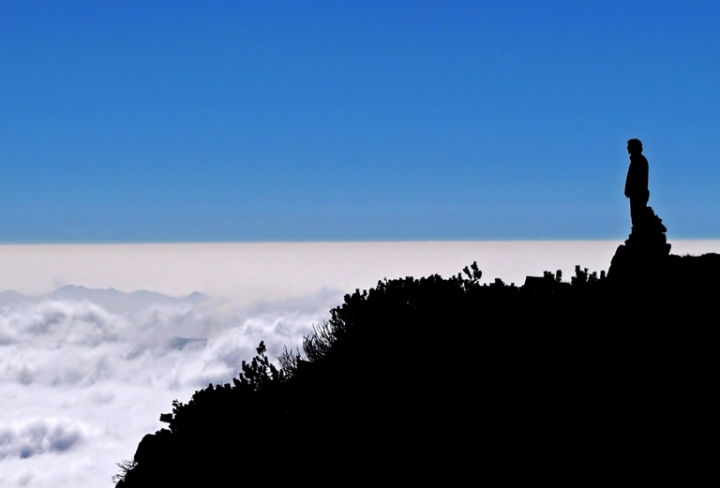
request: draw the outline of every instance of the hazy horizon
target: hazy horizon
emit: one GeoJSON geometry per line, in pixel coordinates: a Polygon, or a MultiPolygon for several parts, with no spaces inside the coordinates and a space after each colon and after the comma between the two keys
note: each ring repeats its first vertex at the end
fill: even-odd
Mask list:
{"type": "MultiPolygon", "coordinates": [[[[37,297],[68,284],[100,289],[113,288],[126,292],[141,290],[155,291],[178,298],[197,291],[230,305],[249,305],[254,301],[271,300],[277,297],[300,297],[329,288],[351,290],[373,286],[379,279],[436,274],[448,276],[459,272],[475,260],[483,271],[483,283],[498,278],[521,285],[527,275],[541,275],[543,271],[561,270],[568,280],[577,265],[599,272],[607,269],[620,240],[597,240],[593,241],[450,241],[372,242],[216,243],[56,244],[0,245],[0,291],[11,290],[37,297]],[[254,283],[252,288],[239,285],[250,281],[254,283]]],[[[720,251],[720,240],[670,240],[674,254],[695,254],[720,251]]]]}

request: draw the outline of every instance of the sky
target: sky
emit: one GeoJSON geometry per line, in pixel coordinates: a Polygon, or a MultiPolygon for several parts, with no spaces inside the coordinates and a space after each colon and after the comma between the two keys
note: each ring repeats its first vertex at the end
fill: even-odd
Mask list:
{"type": "Polygon", "coordinates": [[[650,203],[668,226],[670,240],[720,238],[720,144],[716,135],[720,114],[720,37],[717,33],[720,6],[717,2],[631,1],[473,1],[354,2],[8,1],[0,2],[0,243],[35,243],[379,241],[618,239],[629,233],[629,205],[622,192],[628,161],[626,139],[641,138],[650,164],[650,203]]]}

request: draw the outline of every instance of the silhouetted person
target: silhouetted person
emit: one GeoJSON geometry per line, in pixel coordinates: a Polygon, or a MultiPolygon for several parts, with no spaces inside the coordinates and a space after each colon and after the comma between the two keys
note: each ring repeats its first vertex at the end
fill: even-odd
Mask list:
{"type": "Polygon", "coordinates": [[[640,140],[631,138],[628,142],[627,149],[630,156],[630,163],[627,176],[624,193],[630,200],[630,206],[631,218],[633,227],[638,225],[643,215],[649,199],[648,179],[649,169],[648,161],[642,154],[642,144],[640,140]]]}

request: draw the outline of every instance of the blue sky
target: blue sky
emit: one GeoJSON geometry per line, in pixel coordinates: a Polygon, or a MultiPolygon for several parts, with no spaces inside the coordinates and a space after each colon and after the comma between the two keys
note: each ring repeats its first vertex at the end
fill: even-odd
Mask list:
{"type": "Polygon", "coordinates": [[[605,1],[347,2],[192,2],[137,1],[72,2],[3,1],[0,10],[0,242],[125,242],[540,239],[621,239],[630,232],[628,204],[622,193],[627,164],[626,139],[641,138],[650,164],[650,203],[668,225],[668,238],[720,238],[720,43],[718,2],[605,1]]]}

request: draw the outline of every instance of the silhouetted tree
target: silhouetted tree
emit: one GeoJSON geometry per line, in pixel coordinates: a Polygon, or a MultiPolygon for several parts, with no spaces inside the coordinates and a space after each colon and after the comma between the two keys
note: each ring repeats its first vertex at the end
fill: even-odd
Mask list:
{"type": "Polygon", "coordinates": [[[311,487],[339,487],[378,484],[454,485],[477,479],[519,481],[530,473],[533,479],[568,479],[569,467],[615,480],[626,469],[650,469],[636,454],[641,451],[668,462],[685,458],[688,441],[684,430],[669,427],[679,415],[695,426],[715,402],[698,400],[699,384],[708,384],[715,352],[707,350],[715,331],[697,319],[711,313],[720,284],[720,256],[671,259],[662,273],[655,273],[642,285],[612,280],[577,266],[569,284],[559,272],[528,279],[520,289],[499,279],[484,285],[476,263],[447,279],[437,276],[379,281],[374,288],[345,295],[343,303],[331,310],[329,320],[316,326],[295,351],[285,349],[276,368],[270,361],[261,341],[255,358],[242,364],[242,373],[230,383],[198,390],[186,404],[174,400],[172,412],[160,416],[169,427],[143,439],[132,462],[121,465],[118,479],[125,488],[152,486],[209,486],[234,484],[311,487]],[[693,406],[683,410],[669,400],[678,395],[693,406]],[[632,467],[617,460],[626,457],[638,463],[632,467]]]}

